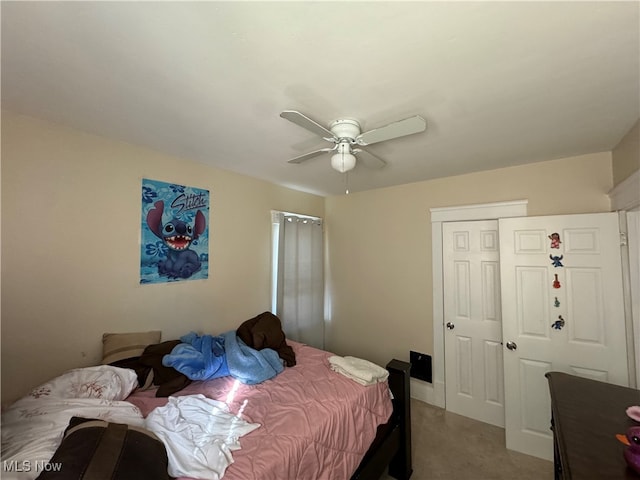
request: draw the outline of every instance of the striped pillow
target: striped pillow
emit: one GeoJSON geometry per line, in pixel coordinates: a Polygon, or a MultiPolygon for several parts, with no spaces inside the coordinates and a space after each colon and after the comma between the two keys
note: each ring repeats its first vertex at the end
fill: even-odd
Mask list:
{"type": "Polygon", "coordinates": [[[117,333],[105,333],[102,338],[103,346],[103,355],[102,364],[110,364],[117,361],[135,357],[140,357],[145,349],[148,345],[161,343],[161,331],[149,331],[147,332],[117,333]]]}

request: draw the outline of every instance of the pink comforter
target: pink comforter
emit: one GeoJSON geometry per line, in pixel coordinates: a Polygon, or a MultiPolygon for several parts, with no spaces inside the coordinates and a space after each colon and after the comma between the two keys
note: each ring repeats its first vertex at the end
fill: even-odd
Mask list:
{"type": "MultiPolygon", "coordinates": [[[[287,341],[294,349],[297,363],[272,379],[257,385],[244,385],[229,377],[193,383],[176,395],[186,395],[200,393],[228,404],[233,413],[241,412],[242,417],[249,422],[259,423],[261,427],[240,439],[241,450],[233,452],[234,463],[226,469],[224,480],[322,480],[346,480],[350,478],[375,437],[377,426],[388,421],[392,408],[387,382],[365,387],[331,370],[327,359],[332,354],[297,342],[287,341]]],[[[166,403],[168,399],[154,398],[155,390],[135,393],[127,399],[139,407],[145,416],[154,408],[166,403]]]]}

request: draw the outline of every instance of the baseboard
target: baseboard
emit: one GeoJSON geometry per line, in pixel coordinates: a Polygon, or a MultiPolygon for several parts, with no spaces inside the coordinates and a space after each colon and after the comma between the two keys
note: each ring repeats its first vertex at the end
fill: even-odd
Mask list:
{"type": "Polygon", "coordinates": [[[431,384],[414,378],[410,378],[411,398],[442,408],[445,406],[444,397],[444,384],[440,385],[436,382],[436,384],[431,384]]]}

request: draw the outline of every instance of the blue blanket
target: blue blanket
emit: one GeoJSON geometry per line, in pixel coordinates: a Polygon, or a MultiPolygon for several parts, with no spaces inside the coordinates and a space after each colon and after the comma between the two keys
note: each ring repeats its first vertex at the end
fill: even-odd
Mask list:
{"type": "Polygon", "coordinates": [[[192,380],[206,380],[229,375],[229,371],[224,350],[224,341],[223,337],[214,337],[210,335],[200,336],[193,332],[181,337],[181,343],[174,347],[170,354],[164,356],[162,360],[162,364],[167,367],[172,367],[185,375],[192,380]]]}
{"type": "Polygon", "coordinates": [[[218,336],[205,335],[201,336],[192,332],[180,338],[182,343],[173,348],[170,354],[164,356],[162,362],[164,366],[174,368],[192,380],[206,380],[229,375],[246,384],[257,384],[273,377],[283,371],[284,367],[276,351],[268,348],[259,351],[249,347],[238,338],[235,331],[230,331],[218,336]]]}

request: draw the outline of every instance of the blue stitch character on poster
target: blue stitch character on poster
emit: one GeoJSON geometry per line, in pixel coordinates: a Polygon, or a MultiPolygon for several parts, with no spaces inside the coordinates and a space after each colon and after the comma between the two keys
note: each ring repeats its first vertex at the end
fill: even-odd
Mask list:
{"type": "Polygon", "coordinates": [[[201,189],[152,180],[144,179],[142,183],[141,262],[140,283],[161,283],[208,278],[208,259],[209,235],[208,231],[209,191],[201,189]]]}

